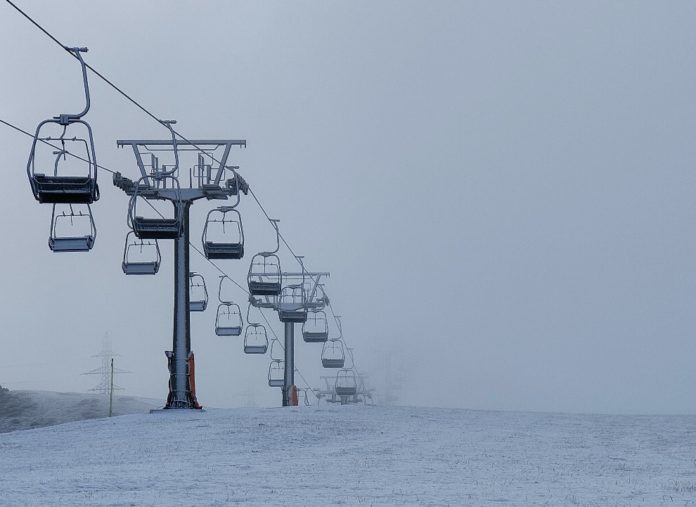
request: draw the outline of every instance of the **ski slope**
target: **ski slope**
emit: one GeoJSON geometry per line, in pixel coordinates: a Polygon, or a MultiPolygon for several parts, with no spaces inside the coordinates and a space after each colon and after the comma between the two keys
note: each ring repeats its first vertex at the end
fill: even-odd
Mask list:
{"type": "Polygon", "coordinates": [[[696,505],[696,416],[595,416],[492,412],[406,407],[324,406],[281,409],[228,409],[127,415],[108,419],[87,420],[38,429],[0,434],[0,504],[7,505],[425,505],[574,505],[623,506],[696,505]]]}

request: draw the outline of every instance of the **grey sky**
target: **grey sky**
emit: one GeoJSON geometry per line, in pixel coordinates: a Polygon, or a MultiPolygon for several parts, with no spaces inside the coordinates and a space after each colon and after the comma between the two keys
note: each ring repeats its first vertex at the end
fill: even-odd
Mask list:
{"type": "MultiPolygon", "coordinates": [[[[247,138],[249,147],[231,155],[309,268],[333,272],[327,290],[344,320],[344,329],[363,370],[381,387],[386,357],[403,377],[402,403],[497,409],[622,412],[696,412],[695,319],[694,171],[696,7],[692,2],[75,2],[57,4],[25,0],[20,4],[64,42],[89,46],[88,61],[163,118],[176,118],[185,136],[247,138]]],[[[56,255],[46,248],[50,208],[34,202],[24,173],[30,140],[2,127],[0,158],[5,176],[0,225],[4,240],[0,258],[5,269],[0,314],[4,326],[0,384],[15,388],[84,390],[95,380],[78,374],[98,365],[88,356],[97,352],[103,332],[110,331],[124,368],[134,372],[120,381],[131,393],[163,398],[166,384],[165,349],[171,348],[171,245],[165,245],[161,275],[145,280],[122,276],[120,262],[126,228],[126,197],[101,173],[102,198],[94,207],[99,234],[94,251],[86,255],[56,255]]],[[[0,117],[32,131],[42,119],[81,105],[78,65],[7,5],[0,5],[1,60],[0,117]]],[[[240,341],[213,335],[214,311],[191,317],[201,402],[232,407],[252,388],[258,403],[277,405],[280,394],[264,386],[268,359],[243,356],[240,341]]],[[[115,148],[116,138],[164,137],[167,132],[92,77],[93,106],[88,118],[94,128],[100,164],[135,175],[132,154],[115,148]]],[[[242,205],[248,253],[269,247],[273,231],[249,198],[242,205]]],[[[312,384],[318,383],[320,347],[299,343],[298,366],[312,384]]],[[[217,273],[194,253],[191,266],[215,286],[217,273]]],[[[192,237],[199,237],[207,204],[194,206],[192,237]]],[[[230,274],[242,282],[249,260],[225,263],[230,274]]]]}

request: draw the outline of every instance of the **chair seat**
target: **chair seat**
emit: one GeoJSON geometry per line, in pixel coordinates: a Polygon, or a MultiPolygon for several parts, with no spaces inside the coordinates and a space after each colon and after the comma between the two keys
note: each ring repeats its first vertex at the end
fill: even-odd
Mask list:
{"type": "Polygon", "coordinates": [[[345,359],[322,359],[322,366],[325,368],[343,368],[345,363],[345,359]]]}
{"type": "Polygon", "coordinates": [[[232,327],[218,326],[215,331],[217,336],[237,336],[241,335],[242,328],[237,326],[232,327]]]}
{"type": "Polygon", "coordinates": [[[284,380],[280,379],[281,380],[275,379],[269,379],[268,384],[271,387],[283,387],[284,383],[284,380]]]}
{"type": "Polygon", "coordinates": [[[303,334],[303,340],[308,343],[322,343],[328,340],[328,332],[318,332],[304,331],[303,334]]]}
{"type": "Polygon", "coordinates": [[[249,354],[265,354],[267,350],[268,347],[265,345],[245,345],[244,348],[244,353],[249,354]]]}
{"type": "Polygon", "coordinates": [[[127,275],[153,275],[158,273],[159,267],[159,263],[155,262],[122,262],[122,268],[123,272],[127,275]]]}
{"type": "Polygon", "coordinates": [[[60,203],[83,204],[90,204],[99,199],[99,189],[95,179],[88,176],[83,177],[77,176],[48,176],[41,174],[35,174],[32,180],[33,186],[35,190],[37,198],[41,203],[60,203]]]}
{"type": "Polygon", "coordinates": [[[83,252],[91,250],[94,244],[94,236],[83,236],[81,237],[69,237],[49,238],[49,248],[55,252],[83,252]]]}
{"type": "Polygon", "coordinates": [[[147,218],[136,216],[133,222],[133,229],[137,237],[141,239],[175,239],[181,237],[181,229],[179,220],[173,219],[147,218]]]}
{"type": "Polygon", "coordinates": [[[189,310],[192,311],[198,312],[205,311],[207,307],[207,301],[190,301],[189,304],[189,310]]]}
{"type": "Polygon", "coordinates": [[[357,391],[357,387],[342,387],[336,386],[335,389],[337,395],[342,396],[350,396],[355,395],[357,391]]]}
{"type": "Polygon", "coordinates": [[[236,243],[218,243],[206,241],[204,244],[204,252],[207,259],[231,259],[235,260],[243,258],[244,254],[244,248],[242,244],[236,243]]]}
{"type": "Polygon", "coordinates": [[[262,282],[253,280],[248,282],[249,291],[251,295],[260,296],[276,296],[280,294],[281,290],[281,284],[278,282],[262,282]]]}
{"type": "Polygon", "coordinates": [[[281,322],[298,323],[304,323],[307,319],[307,312],[303,310],[299,311],[296,310],[292,311],[284,310],[280,309],[278,312],[279,319],[281,322]]]}

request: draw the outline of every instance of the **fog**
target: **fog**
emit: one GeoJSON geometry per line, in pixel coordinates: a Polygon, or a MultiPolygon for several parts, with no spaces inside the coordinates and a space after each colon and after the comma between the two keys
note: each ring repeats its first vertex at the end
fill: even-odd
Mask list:
{"type": "MultiPolygon", "coordinates": [[[[177,129],[188,138],[248,139],[248,147],[229,156],[310,270],[331,271],[326,287],[359,367],[380,396],[392,393],[400,403],[485,409],[636,413],[696,413],[695,270],[695,100],[696,6],[690,2],[280,2],[23,2],[19,4],[65,44],[90,47],[86,60],[161,118],[177,118],[177,129]]],[[[163,241],[163,262],[157,277],[127,277],[120,271],[128,200],[101,171],[101,199],[93,207],[99,233],[92,253],[55,255],[47,247],[51,208],[33,200],[25,172],[31,139],[0,125],[2,267],[0,384],[13,389],[85,391],[98,379],[80,373],[97,367],[102,337],[109,331],[119,367],[132,372],[117,379],[127,394],[165,399],[167,379],[165,351],[172,347],[173,245],[163,241]]],[[[79,108],[83,102],[78,64],[5,3],[0,6],[0,118],[30,131],[43,119],[79,108]]],[[[211,289],[211,309],[191,316],[199,401],[207,406],[279,405],[280,392],[265,385],[269,357],[244,356],[240,338],[214,336],[216,270],[194,251],[190,268],[204,275],[211,289]]],[[[99,163],[133,178],[137,171],[131,151],[116,148],[116,139],[166,138],[168,132],[91,74],[92,108],[87,118],[94,130],[99,163]]],[[[244,283],[251,253],[273,247],[273,230],[251,197],[242,199],[247,257],[220,264],[230,276],[244,283]]],[[[297,367],[310,385],[319,386],[321,346],[297,342],[297,367]]],[[[205,215],[216,203],[203,201],[193,206],[191,238],[199,242],[205,215]]],[[[288,250],[282,249],[284,266],[293,267],[288,250]]]]}

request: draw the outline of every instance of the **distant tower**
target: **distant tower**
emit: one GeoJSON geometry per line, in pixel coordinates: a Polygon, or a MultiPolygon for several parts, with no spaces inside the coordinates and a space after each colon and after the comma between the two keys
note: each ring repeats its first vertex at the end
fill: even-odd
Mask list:
{"type": "Polygon", "coordinates": [[[256,394],[252,384],[248,381],[246,391],[240,395],[243,400],[242,407],[247,408],[254,408],[258,407],[256,399],[256,394]]]}
{"type": "MultiPolygon", "coordinates": [[[[100,383],[88,391],[99,393],[99,394],[110,395],[112,391],[112,387],[111,366],[113,358],[119,355],[113,352],[109,333],[106,332],[102,341],[102,349],[100,353],[90,357],[101,358],[101,366],[97,368],[84,373],[82,375],[100,375],[100,383]]],[[[129,372],[115,368],[113,374],[120,374],[129,372]]],[[[124,388],[113,384],[113,391],[124,390],[124,388]]]]}
{"type": "Polygon", "coordinates": [[[392,359],[393,359],[391,355],[387,353],[385,358],[386,362],[384,370],[385,374],[384,385],[384,405],[394,405],[398,402],[402,384],[404,379],[403,370],[399,367],[395,373],[393,368],[392,359]]]}

